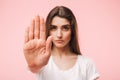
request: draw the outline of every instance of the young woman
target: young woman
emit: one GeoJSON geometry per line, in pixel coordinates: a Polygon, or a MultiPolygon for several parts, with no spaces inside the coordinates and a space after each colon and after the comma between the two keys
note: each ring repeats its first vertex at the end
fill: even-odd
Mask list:
{"type": "Polygon", "coordinates": [[[44,19],[38,16],[35,17],[35,19],[33,19],[30,26],[26,28],[25,39],[24,52],[27,63],[29,68],[31,72],[36,73],[37,77],[37,80],[96,80],[99,76],[98,72],[97,72],[94,64],[90,59],[86,57],[81,54],[78,42],[78,33],[77,23],[74,15],[70,9],[66,7],[62,6],[58,6],[54,8],[53,8],[48,15],[46,21],[46,26],[44,20],[44,19]]]}

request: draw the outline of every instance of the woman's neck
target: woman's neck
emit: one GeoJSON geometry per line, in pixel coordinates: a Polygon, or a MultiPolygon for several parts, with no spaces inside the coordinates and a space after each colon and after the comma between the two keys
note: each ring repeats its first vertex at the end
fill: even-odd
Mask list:
{"type": "Polygon", "coordinates": [[[53,57],[54,56],[58,56],[61,57],[71,55],[73,53],[69,50],[71,49],[68,47],[61,48],[53,47],[52,52],[53,57]]]}

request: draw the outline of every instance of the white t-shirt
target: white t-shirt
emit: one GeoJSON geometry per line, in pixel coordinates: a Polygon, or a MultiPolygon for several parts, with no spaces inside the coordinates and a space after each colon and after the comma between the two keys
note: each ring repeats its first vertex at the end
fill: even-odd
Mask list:
{"type": "Polygon", "coordinates": [[[82,55],[78,55],[78,57],[76,63],[71,69],[67,70],[64,71],[59,69],[54,62],[52,56],[51,56],[47,65],[38,73],[37,72],[36,78],[37,76],[37,80],[94,80],[99,77],[99,74],[96,70],[96,68],[94,64],[91,59],[88,58],[82,55]]]}

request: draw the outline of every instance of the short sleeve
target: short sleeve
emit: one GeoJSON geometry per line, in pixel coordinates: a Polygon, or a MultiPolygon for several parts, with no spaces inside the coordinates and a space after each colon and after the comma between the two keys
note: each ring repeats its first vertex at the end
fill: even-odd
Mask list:
{"type": "Polygon", "coordinates": [[[100,75],[99,74],[93,61],[91,60],[89,60],[87,64],[87,80],[97,80],[95,79],[99,78],[100,75]]]}

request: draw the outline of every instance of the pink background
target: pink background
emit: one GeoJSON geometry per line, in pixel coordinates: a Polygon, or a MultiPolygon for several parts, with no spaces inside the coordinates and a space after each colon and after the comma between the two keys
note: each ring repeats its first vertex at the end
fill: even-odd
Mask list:
{"type": "Polygon", "coordinates": [[[99,80],[120,80],[120,28],[120,1],[118,0],[40,0],[0,0],[0,80],[35,80],[35,78],[34,74],[28,72],[26,62],[24,58],[23,51],[23,46],[24,34],[25,28],[29,25],[31,20],[34,16],[38,14],[46,18],[47,15],[51,9],[57,5],[63,5],[68,7],[71,8],[75,15],[77,19],[79,27],[79,32],[81,52],[85,55],[93,59],[101,76],[99,80]]]}

